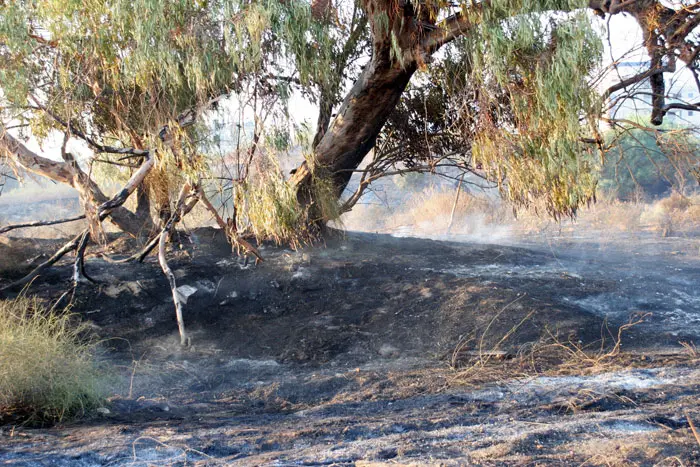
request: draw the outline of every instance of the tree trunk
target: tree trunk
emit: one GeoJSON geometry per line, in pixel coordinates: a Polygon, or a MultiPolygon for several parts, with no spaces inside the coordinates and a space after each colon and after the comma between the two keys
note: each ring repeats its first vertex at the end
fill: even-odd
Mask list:
{"type": "Polygon", "coordinates": [[[317,127],[313,142],[312,143],[312,148],[316,149],[322,140],[330,124],[332,118],[333,98],[323,94],[320,96],[319,111],[319,115],[317,121],[317,127]]]}
{"type": "Polygon", "coordinates": [[[334,189],[334,195],[339,198],[359,165],[373,147],[380,132],[399,100],[419,64],[423,62],[427,50],[421,42],[425,36],[415,11],[409,4],[396,8],[396,3],[385,0],[366,0],[364,5],[371,33],[372,57],[342,103],[336,116],[315,147],[312,167],[305,163],[298,167],[289,182],[297,188],[297,196],[301,204],[313,208],[312,172],[324,178],[330,178],[334,189]]]}
{"type": "MultiPolygon", "coordinates": [[[[368,63],[363,72],[343,102],[335,118],[315,149],[314,171],[319,170],[331,177],[334,187],[336,196],[340,196],[347,185],[354,171],[373,147],[380,131],[398,102],[416,68],[416,64],[412,63],[402,67],[397,63],[393,63],[387,56],[382,59],[373,59],[368,63]]],[[[310,204],[311,200],[310,186],[312,169],[305,162],[295,172],[290,182],[298,188],[298,196],[301,204],[310,204]]]]}
{"type": "MultiPolygon", "coordinates": [[[[145,182],[137,188],[136,195],[137,205],[135,213],[136,216],[143,219],[152,219],[151,212],[151,200],[149,191],[147,187],[146,182],[145,182]]],[[[145,225],[144,229],[148,233],[150,233],[152,227],[155,227],[151,221],[151,225],[145,225]]]]}

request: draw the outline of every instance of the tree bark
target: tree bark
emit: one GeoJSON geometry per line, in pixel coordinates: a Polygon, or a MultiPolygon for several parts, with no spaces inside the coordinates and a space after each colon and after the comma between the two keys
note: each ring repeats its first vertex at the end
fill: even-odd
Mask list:
{"type": "MultiPolygon", "coordinates": [[[[354,171],[373,147],[378,136],[390,113],[395,107],[417,67],[415,63],[410,63],[404,68],[387,58],[373,58],[367,65],[342,104],[336,116],[316,147],[313,171],[319,170],[330,176],[334,186],[336,196],[340,196],[347,185],[354,171]]],[[[304,162],[295,172],[290,181],[298,190],[299,201],[308,205],[311,201],[310,183],[312,169],[304,162]]]]}
{"type": "MultiPolygon", "coordinates": [[[[108,201],[107,197],[90,177],[84,172],[80,168],[74,160],[60,162],[41,157],[32,151],[2,128],[0,128],[0,152],[5,152],[13,162],[30,172],[73,187],[78,191],[82,199],[90,199],[94,205],[100,205],[108,201]]],[[[110,220],[121,230],[135,236],[148,232],[151,217],[144,218],[136,215],[123,207],[120,206],[110,212],[110,220]]]]}

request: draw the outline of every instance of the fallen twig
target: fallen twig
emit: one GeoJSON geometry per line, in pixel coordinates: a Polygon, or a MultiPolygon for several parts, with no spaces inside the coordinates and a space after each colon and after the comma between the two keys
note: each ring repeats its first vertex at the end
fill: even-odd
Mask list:
{"type": "Polygon", "coordinates": [[[687,412],[685,414],[690,427],[695,438],[699,446],[700,446],[700,435],[697,430],[692,420],[687,412]]]}
{"type": "Polygon", "coordinates": [[[84,231],[67,243],[52,256],[49,259],[42,263],[25,276],[22,278],[3,287],[0,291],[4,291],[16,288],[24,285],[28,283],[38,275],[61,259],[65,254],[76,249],[84,233],[84,231]]]}

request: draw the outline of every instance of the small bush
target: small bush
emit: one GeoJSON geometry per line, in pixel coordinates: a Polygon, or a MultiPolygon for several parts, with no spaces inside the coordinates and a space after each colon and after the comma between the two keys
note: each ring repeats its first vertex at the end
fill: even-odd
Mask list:
{"type": "Polygon", "coordinates": [[[642,216],[642,221],[649,225],[653,230],[660,232],[662,236],[668,236],[675,233],[693,231],[700,228],[700,196],[684,197],[675,193],[668,197],[660,200],[651,205],[642,216]]]}
{"type": "Polygon", "coordinates": [[[80,414],[98,405],[102,398],[101,373],[96,366],[93,352],[94,346],[80,338],[86,328],[73,325],[70,314],[49,312],[38,299],[23,296],[13,300],[0,301],[0,421],[25,419],[31,422],[54,422],[80,414]]]}

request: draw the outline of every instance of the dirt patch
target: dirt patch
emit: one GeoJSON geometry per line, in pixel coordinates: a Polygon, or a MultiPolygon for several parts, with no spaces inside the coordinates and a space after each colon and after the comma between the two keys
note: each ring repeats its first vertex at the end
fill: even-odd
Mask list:
{"type": "MultiPolygon", "coordinates": [[[[117,367],[120,375],[105,413],[95,419],[51,429],[4,428],[7,449],[0,453],[3,462],[85,465],[195,462],[292,465],[432,462],[501,465],[625,462],[661,462],[676,456],[689,466],[700,459],[686,416],[699,420],[696,360],[677,341],[692,341],[700,331],[690,320],[680,334],[667,333],[662,325],[676,307],[695,317],[693,279],[698,267],[691,259],[667,255],[646,259],[658,269],[675,266],[673,293],[687,295],[682,303],[655,304],[642,293],[634,297],[652,304],[657,318],[628,332],[621,346],[637,356],[631,368],[564,376],[494,372],[474,386],[459,378],[459,369],[451,368],[459,345],[462,369],[485,355],[499,355],[481,370],[487,374],[503,357],[513,364],[546,336],[586,348],[612,336],[629,317],[649,310],[626,299],[627,292],[645,287],[633,278],[646,261],[624,262],[592,247],[554,253],[547,248],[466,244],[353,233],[327,240],[326,245],[295,251],[269,246],[260,248],[266,262],[256,265],[237,260],[216,230],[204,229],[182,238],[171,262],[180,286],[190,287],[184,316],[194,344],[189,350],[179,346],[170,290],[156,263],[117,265],[92,257],[87,272],[101,284],[79,287],[72,306],[104,340],[104,358],[117,367]],[[607,297],[609,312],[586,303],[607,297]]],[[[70,264],[53,269],[33,283],[31,291],[54,301],[67,288],[70,264]]],[[[652,295],[663,286],[652,273],[646,287],[652,295]]]]}

